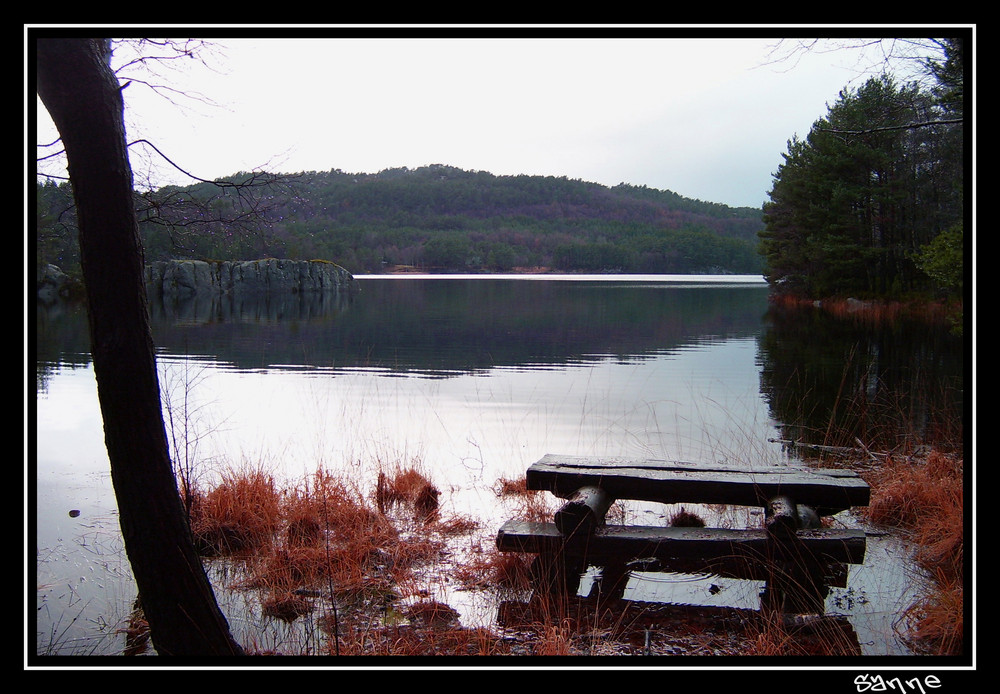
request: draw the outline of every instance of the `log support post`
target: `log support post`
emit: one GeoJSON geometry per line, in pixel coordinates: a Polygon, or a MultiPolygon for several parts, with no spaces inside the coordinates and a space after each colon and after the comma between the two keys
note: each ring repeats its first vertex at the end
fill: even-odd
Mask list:
{"type": "Polygon", "coordinates": [[[761,596],[761,607],[766,611],[774,611],[786,614],[825,614],[825,600],[830,591],[818,568],[791,562],[779,562],[770,564],[769,576],[761,596]]]}
{"type": "Polygon", "coordinates": [[[793,536],[798,527],[798,515],[796,503],[789,496],[779,496],[770,500],[765,507],[765,524],[769,535],[777,539],[785,539],[793,536]]]}
{"type": "Polygon", "coordinates": [[[824,603],[829,590],[825,583],[822,569],[823,563],[809,551],[796,535],[799,529],[820,527],[818,516],[812,508],[798,505],[789,496],[779,496],[770,500],[765,508],[766,528],[772,544],[772,556],[768,558],[769,574],[762,598],[762,607],[767,610],[775,610],[786,613],[823,613],[825,609],[824,603]]]}
{"type": "Polygon", "coordinates": [[[585,486],[576,490],[555,514],[555,523],[560,532],[568,538],[576,534],[583,536],[589,535],[595,528],[605,525],[606,514],[615,499],[599,487],[593,486],[585,486]]]}

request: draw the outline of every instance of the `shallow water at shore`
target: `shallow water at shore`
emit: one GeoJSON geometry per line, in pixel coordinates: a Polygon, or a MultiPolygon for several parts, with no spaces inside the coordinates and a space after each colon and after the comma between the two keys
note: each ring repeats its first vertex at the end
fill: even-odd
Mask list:
{"type": "MultiPolygon", "coordinates": [[[[761,391],[774,354],[766,353],[766,287],[731,277],[672,280],[661,278],[464,278],[361,278],[362,292],[354,303],[334,306],[271,305],[218,320],[218,307],[192,306],[156,309],[154,327],[163,394],[188,427],[187,445],[206,481],[231,466],[263,467],[291,485],[320,468],[343,474],[370,490],[381,467],[415,464],[441,489],[442,512],[475,518],[482,524],[480,543],[490,544],[509,510],[497,502],[496,481],[521,477],[528,466],[546,453],[639,457],[781,465],[795,462],[775,439],[786,438],[771,395],[761,391]],[[175,408],[187,396],[184,412],[175,408]]],[[[92,371],[80,315],[45,316],[38,354],[35,504],[37,652],[119,653],[123,637],[119,634],[135,596],[120,537],[92,371]]],[[[865,565],[852,569],[847,588],[831,591],[826,610],[850,618],[866,655],[908,654],[892,625],[919,588],[904,546],[890,536],[872,535],[865,565]]],[[[711,579],[662,574],[635,578],[630,596],[690,604],[755,609],[759,588],[748,582],[721,585],[711,579]]],[[[492,618],[479,595],[451,589],[442,597],[469,622],[492,618]]],[[[246,596],[232,594],[233,621],[260,630],[260,621],[236,615],[246,596]]],[[[665,516],[669,511],[636,508],[634,517],[665,516]]],[[[854,528],[859,520],[845,512],[835,522],[854,528]]],[[[274,625],[267,640],[290,636],[274,625]]]]}

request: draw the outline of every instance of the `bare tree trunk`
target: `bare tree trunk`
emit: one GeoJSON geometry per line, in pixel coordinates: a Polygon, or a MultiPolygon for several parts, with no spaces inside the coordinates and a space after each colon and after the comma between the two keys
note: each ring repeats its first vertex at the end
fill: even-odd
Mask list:
{"type": "Polygon", "coordinates": [[[133,203],[132,177],[125,138],[121,87],[109,66],[110,44],[102,39],[40,38],[37,42],[37,91],[59,130],[66,152],[78,217],[81,261],[87,295],[92,354],[113,480],[125,544],[155,648],[160,655],[243,655],[241,647],[234,641],[193,544],[173,474],[162,414],[156,364],[148,317],[143,274],[143,256],[133,203]]]}

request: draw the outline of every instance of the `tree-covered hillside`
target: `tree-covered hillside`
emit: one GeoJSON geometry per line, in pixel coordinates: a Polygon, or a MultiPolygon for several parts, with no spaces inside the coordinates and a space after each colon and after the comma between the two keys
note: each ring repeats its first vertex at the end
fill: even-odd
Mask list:
{"type": "MultiPolygon", "coordinates": [[[[429,271],[507,271],[530,266],[561,271],[665,273],[759,273],[763,267],[756,248],[758,232],[763,228],[760,209],[736,208],[684,198],[672,192],[622,184],[614,187],[563,178],[521,175],[503,176],[439,165],[391,169],[370,175],[336,170],[269,177],[265,185],[259,175],[236,174],[222,187],[217,182],[165,188],[136,196],[147,262],[171,258],[250,259],[265,257],[333,260],[355,273],[377,273],[396,266],[409,266],[429,271]]],[[[74,227],[66,186],[38,184],[38,262],[51,262],[71,273],[75,270],[74,227]]]]}

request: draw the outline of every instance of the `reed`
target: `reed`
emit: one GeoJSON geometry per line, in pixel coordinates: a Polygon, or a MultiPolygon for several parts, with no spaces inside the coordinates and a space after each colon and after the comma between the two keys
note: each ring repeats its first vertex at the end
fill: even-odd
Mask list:
{"type": "Polygon", "coordinates": [[[669,516],[669,525],[675,527],[705,527],[705,521],[698,515],[682,507],[669,516]]]}
{"type": "Polygon", "coordinates": [[[455,569],[454,578],[466,589],[492,589],[499,595],[504,594],[514,595],[530,590],[530,561],[527,555],[512,553],[501,553],[494,546],[486,550],[482,550],[471,555],[468,559],[455,569]]]}
{"type": "Polygon", "coordinates": [[[861,654],[857,636],[848,622],[842,618],[820,617],[792,619],[773,613],[765,613],[758,620],[757,634],[750,640],[746,655],[755,656],[772,656],[789,657],[810,656],[814,657],[857,656],[861,654]]]}
{"type": "Polygon", "coordinates": [[[543,521],[550,519],[554,509],[550,500],[550,495],[536,490],[528,490],[525,477],[514,479],[500,478],[493,487],[497,497],[507,502],[508,511],[526,520],[543,521]]]}
{"type": "MultiPolygon", "coordinates": [[[[329,632],[331,653],[401,653],[416,649],[409,639],[390,639],[387,632],[403,598],[426,593],[414,573],[417,568],[444,562],[445,538],[473,532],[479,525],[465,518],[441,515],[438,503],[439,491],[417,468],[410,466],[381,471],[372,494],[321,469],[296,486],[279,491],[272,477],[256,469],[226,471],[217,487],[207,491],[199,489],[193,503],[192,525],[204,554],[241,566],[229,588],[260,594],[259,609],[263,616],[290,624],[321,610],[317,623],[329,632]]],[[[444,633],[440,623],[451,608],[424,599],[411,608],[409,617],[432,629],[438,648],[453,652],[489,652],[481,634],[444,633]]]]}
{"type": "Polygon", "coordinates": [[[942,655],[962,654],[964,619],[964,466],[962,457],[933,450],[926,458],[889,457],[880,468],[867,474],[873,490],[871,503],[866,513],[873,522],[901,528],[909,532],[917,548],[914,556],[930,577],[932,589],[905,612],[904,619],[916,648],[942,655]]]}
{"type": "Polygon", "coordinates": [[[207,491],[197,485],[181,488],[190,494],[183,502],[190,511],[190,524],[196,545],[202,554],[208,556],[240,554],[264,549],[271,544],[280,522],[280,494],[271,475],[262,469],[243,469],[224,472],[220,484],[207,491]]]}
{"type": "Polygon", "coordinates": [[[426,521],[435,519],[438,513],[440,492],[427,478],[425,474],[414,466],[404,467],[389,472],[379,471],[375,495],[376,504],[380,512],[384,514],[394,507],[408,507],[413,514],[415,520],[426,521]]]}
{"type": "Polygon", "coordinates": [[[964,652],[964,586],[962,581],[952,576],[934,572],[935,589],[920,599],[907,610],[904,617],[912,641],[919,651],[937,655],[957,655],[964,652]]]}

